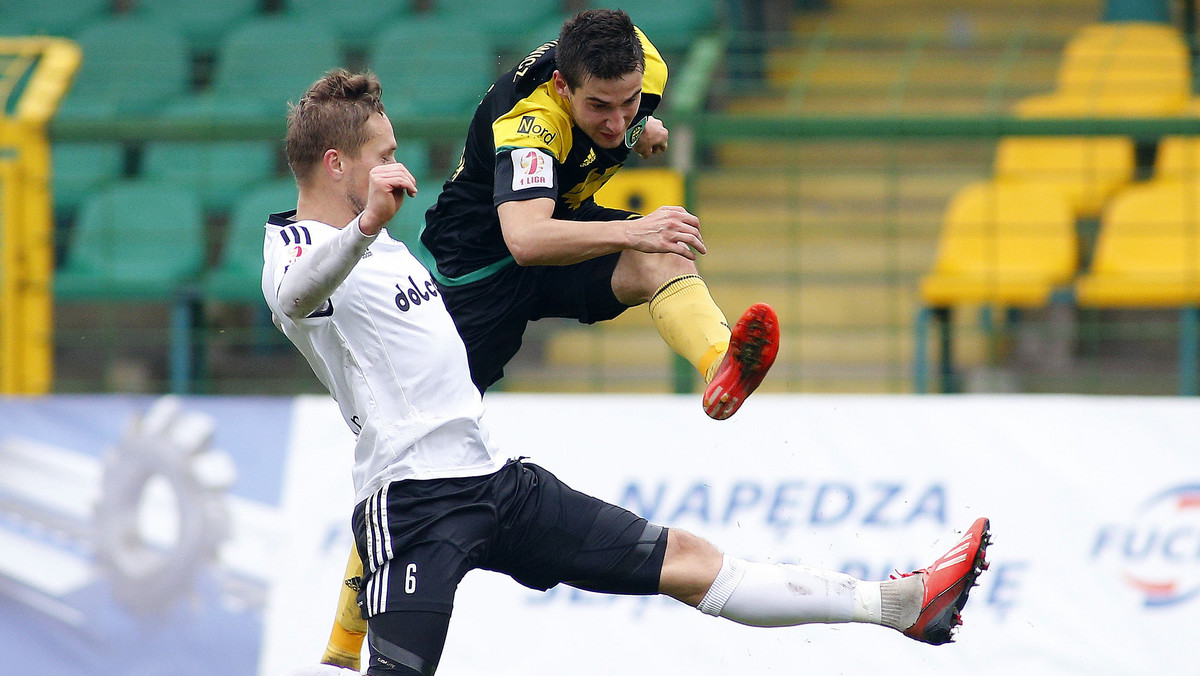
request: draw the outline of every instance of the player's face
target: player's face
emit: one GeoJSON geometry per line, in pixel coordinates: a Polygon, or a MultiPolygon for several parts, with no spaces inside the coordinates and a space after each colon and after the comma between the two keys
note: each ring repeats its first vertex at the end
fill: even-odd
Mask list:
{"type": "Polygon", "coordinates": [[[346,171],[346,198],[353,208],[356,215],[365,209],[368,193],[370,171],[377,166],[396,162],[395,154],[397,144],[390,120],[382,113],[370,117],[364,126],[369,139],[362,146],[357,157],[348,158],[345,163],[346,171]]]}
{"type": "Polygon", "coordinates": [[[560,73],[555,72],[555,83],[558,93],[568,100],[574,121],[594,143],[605,149],[617,148],[623,141],[625,132],[633,121],[640,104],[643,79],[643,75],[639,70],[618,78],[611,79],[587,78],[575,90],[570,90],[560,73]]]}

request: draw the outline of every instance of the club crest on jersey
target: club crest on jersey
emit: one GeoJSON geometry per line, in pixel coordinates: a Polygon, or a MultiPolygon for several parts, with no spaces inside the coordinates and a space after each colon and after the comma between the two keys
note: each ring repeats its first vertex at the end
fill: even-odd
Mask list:
{"type": "Polygon", "coordinates": [[[553,188],[553,164],[550,157],[539,149],[518,149],[511,152],[511,157],[513,164],[513,174],[512,189],[516,191],[531,188],[553,188]]]}
{"type": "Polygon", "coordinates": [[[527,115],[522,117],[518,124],[517,133],[523,135],[533,136],[548,146],[553,142],[558,134],[533,116],[527,115]]]}
{"type": "Polygon", "coordinates": [[[627,148],[633,148],[636,144],[644,130],[645,126],[647,122],[647,118],[644,118],[633,126],[628,129],[625,135],[625,144],[627,148]]]}

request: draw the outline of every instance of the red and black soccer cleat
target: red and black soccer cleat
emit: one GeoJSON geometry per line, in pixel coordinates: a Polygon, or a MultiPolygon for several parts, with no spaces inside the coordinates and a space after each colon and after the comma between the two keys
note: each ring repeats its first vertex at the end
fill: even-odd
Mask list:
{"type": "Polygon", "coordinates": [[[776,358],[779,349],[780,333],[778,317],[768,304],[758,303],[747,309],[732,329],[729,346],[712,380],[706,388],[702,402],[706,415],[717,420],[723,420],[733,415],[747,398],[760,384],[776,358]]]}
{"type": "Polygon", "coordinates": [[[933,566],[898,576],[907,577],[920,574],[924,576],[924,591],[920,613],[915,623],[902,633],[916,640],[936,645],[953,642],[955,629],[962,624],[960,613],[967,601],[969,591],[976,583],[976,579],[988,566],[985,556],[986,549],[990,542],[989,519],[979,517],[958,542],[945,554],[934,562],[933,566]]]}

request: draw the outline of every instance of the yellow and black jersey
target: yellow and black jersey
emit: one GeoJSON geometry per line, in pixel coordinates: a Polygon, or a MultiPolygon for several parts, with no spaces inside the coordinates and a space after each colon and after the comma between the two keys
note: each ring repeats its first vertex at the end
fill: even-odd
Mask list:
{"type": "Polygon", "coordinates": [[[667,78],[667,68],[658,52],[639,30],[646,58],[640,107],[625,136],[625,143],[614,149],[601,148],[573,123],[568,103],[556,93],[551,76],[556,69],[556,40],[539,47],[491,86],[472,119],[459,167],[444,186],[437,202],[427,213],[419,254],[441,283],[456,286],[483,278],[513,261],[503,239],[496,206],[508,201],[548,198],[556,200],[555,219],[591,221],[628,217],[628,213],[598,207],[591,196],[623,165],[651,115],[659,105],[667,78]]]}

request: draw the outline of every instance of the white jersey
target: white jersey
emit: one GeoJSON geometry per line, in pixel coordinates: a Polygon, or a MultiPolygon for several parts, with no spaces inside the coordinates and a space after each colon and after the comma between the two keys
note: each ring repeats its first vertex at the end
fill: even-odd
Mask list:
{"type": "Polygon", "coordinates": [[[363,500],[387,483],[395,480],[477,476],[497,471],[505,462],[482,425],[483,403],[470,378],[465,348],[429,272],[409,252],[404,244],[391,238],[385,229],[374,239],[362,234],[356,219],[342,230],[314,220],[294,221],[294,212],[271,215],[266,226],[262,288],[275,322],[301,352],[338,403],[344,419],[357,436],[353,476],[357,500],[363,500]],[[305,306],[317,308],[296,320],[283,309],[305,306]]]}

